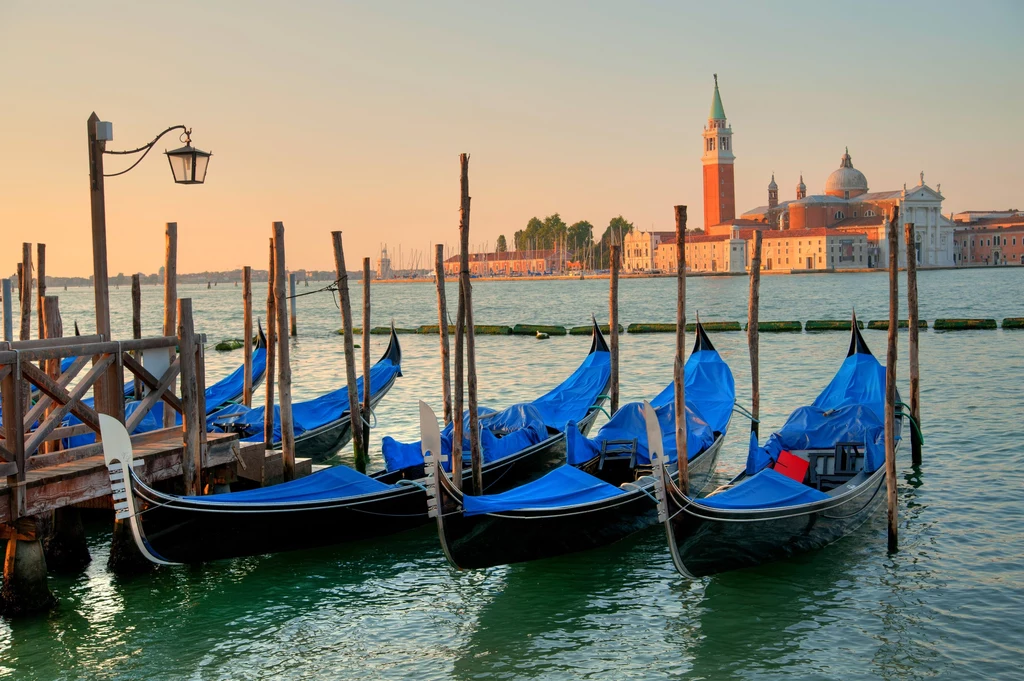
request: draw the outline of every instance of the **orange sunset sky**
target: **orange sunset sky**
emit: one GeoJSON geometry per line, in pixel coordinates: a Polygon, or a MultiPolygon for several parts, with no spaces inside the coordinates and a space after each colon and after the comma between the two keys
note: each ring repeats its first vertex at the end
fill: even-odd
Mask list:
{"type": "MultiPolygon", "coordinates": [[[[773,170],[783,199],[791,198],[801,171],[811,193],[819,192],[846,146],[874,192],[916,183],[922,169],[929,184],[941,183],[945,210],[1024,208],[1024,46],[1024,4],[1016,2],[702,3],[674,2],[405,2],[182,2],[167,4],[129,2],[47,3],[6,0],[0,4],[0,122],[6,136],[0,174],[0,275],[13,274],[23,241],[47,242],[48,274],[70,276],[91,274],[86,120],[92,111],[114,124],[113,150],[140,146],[170,124],[187,124],[197,147],[214,152],[205,186],[173,185],[165,156],[154,153],[128,175],[107,180],[109,273],[154,272],[163,264],[163,223],[179,224],[179,272],[265,266],[271,221],[285,221],[290,268],[331,269],[330,230],[343,229],[349,261],[376,255],[382,241],[409,254],[434,242],[457,243],[459,152],[471,152],[472,241],[482,247],[525,226],[529,218],[559,212],[567,223],[587,219],[600,231],[619,213],[643,229],[671,229],[674,203],[689,204],[691,226],[702,225],[701,137],[717,72],[736,150],[737,209],[766,204],[766,186],[773,170]]],[[[127,167],[123,159],[107,156],[107,173],[127,167]]],[[[168,135],[156,150],[180,146],[168,135]]]]}

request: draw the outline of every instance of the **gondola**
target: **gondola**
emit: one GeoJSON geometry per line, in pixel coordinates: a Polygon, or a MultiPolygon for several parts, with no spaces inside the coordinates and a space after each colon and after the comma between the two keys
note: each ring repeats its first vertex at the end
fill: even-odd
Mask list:
{"type": "MultiPolygon", "coordinates": [[[[810,405],[795,409],[781,429],[771,435],[762,448],[753,433],[745,469],[726,485],[700,500],[682,494],[663,465],[655,465],[659,503],[659,518],[664,524],[673,561],[680,574],[693,578],[761,564],[825,546],[859,528],[885,501],[885,369],[872,354],[860,334],[854,315],[849,353],[833,379],[810,405]]],[[[898,448],[902,421],[896,418],[895,444],[898,448]]]]}
{"type": "MultiPolygon", "coordinates": [[[[422,480],[409,479],[410,469],[366,475],[345,466],[334,466],[297,480],[265,488],[215,495],[191,497],[162,493],[148,486],[134,473],[130,439],[119,421],[100,415],[105,457],[109,469],[118,517],[129,520],[139,549],[150,560],[159,564],[192,563],[321,546],[388,535],[428,523],[426,491],[422,480]]],[[[496,488],[517,484],[537,466],[536,458],[546,461],[549,453],[531,446],[532,456],[517,452],[484,465],[484,484],[496,488]]],[[[591,401],[569,417],[586,420],[590,413],[597,410],[607,386],[610,362],[603,338],[593,344],[584,365],[586,374],[598,373],[601,377],[591,401]]],[[[564,403],[581,383],[578,369],[562,386],[564,403]]],[[[556,399],[558,388],[546,397],[556,399]]]]}
{"type": "MultiPolygon", "coordinates": [[[[503,493],[478,496],[462,495],[436,459],[427,480],[428,496],[446,558],[455,568],[472,569],[535,560],[604,546],[658,523],[642,403],[625,404],[591,441],[567,426],[568,455],[566,464],[536,480],[503,493]]],[[[688,467],[692,488],[701,490],[711,478],[735,405],[734,377],[698,322],[694,347],[685,367],[688,467]]],[[[657,427],[671,443],[673,467],[676,461],[674,383],[670,383],[651,403],[657,408],[657,427]]],[[[437,419],[427,418],[425,426],[437,440],[437,419]]]]}
{"type": "MultiPolygon", "coordinates": [[[[589,432],[600,411],[610,384],[610,352],[596,320],[592,324],[592,343],[587,356],[578,368],[559,385],[531,402],[513,405],[500,412],[481,408],[480,420],[484,491],[497,492],[533,479],[565,461],[567,443],[566,434],[569,423],[575,424],[574,430],[584,435],[589,432]]],[[[421,443],[400,443],[386,436],[382,443],[382,451],[387,469],[374,475],[384,482],[393,482],[403,479],[423,479],[427,472],[421,443]]],[[[441,433],[443,467],[451,471],[453,425],[449,424],[441,433]]],[[[464,416],[462,456],[465,471],[470,468],[468,410],[464,416]]]]}
{"type": "MultiPolygon", "coordinates": [[[[310,458],[315,463],[320,463],[334,455],[350,441],[352,433],[348,387],[344,386],[311,400],[293,403],[292,410],[295,439],[295,453],[297,457],[310,458]]],[[[244,441],[264,441],[264,407],[248,408],[243,405],[230,405],[208,417],[208,431],[237,432],[244,441]]],[[[390,390],[397,378],[401,376],[401,349],[393,324],[389,342],[382,357],[371,367],[370,378],[371,387],[370,406],[372,411],[390,390]]],[[[281,441],[280,417],[279,406],[274,407],[274,447],[279,448],[281,441]]],[[[357,378],[358,399],[362,404],[363,376],[357,378]]]]}

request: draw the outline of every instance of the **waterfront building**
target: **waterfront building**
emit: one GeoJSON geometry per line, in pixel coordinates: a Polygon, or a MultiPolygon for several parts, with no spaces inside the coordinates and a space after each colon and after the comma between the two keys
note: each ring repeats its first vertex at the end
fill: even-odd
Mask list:
{"type": "MultiPolygon", "coordinates": [[[[543,250],[520,250],[504,252],[480,253],[470,253],[469,258],[470,275],[483,277],[494,276],[524,276],[556,273],[560,271],[561,263],[566,260],[561,252],[553,249],[543,250]]],[[[445,260],[445,275],[458,276],[460,267],[460,255],[454,255],[445,260]]]]}
{"type": "Polygon", "coordinates": [[[867,268],[868,240],[864,233],[843,231],[825,227],[784,230],[763,230],[762,253],[762,269],[776,272],[857,269],[867,268]]]}
{"type": "Polygon", "coordinates": [[[655,265],[655,254],[658,247],[663,244],[670,242],[674,244],[675,240],[675,233],[666,231],[650,232],[635,229],[624,235],[622,251],[622,269],[627,272],[650,272],[656,269],[661,269],[655,265]]]}
{"type": "MultiPolygon", "coordinates": [[[[687,272],[702,272],[743,273],[747,266],[747,243],[738,230],[734,234],[724,235],[687,234],[685,248],[687,272]]],[[[655,258],[655,269],[663,273],[677,273],[677,248],[674,238],[669,242],[663,243],[657,247],[655,258]]]]}
{"type": "MultiPolygon", "coordinates": [[[[1016,265],[1024,265],[1024,214],[1010,212],[1006,215],[992,216],[993,211],[986,216],[970,221],[959,222],[954,234],[954,254],[957,266],[1016,265]]],[[[970,211],[971,217],[979,215],[980,211],[970,211]]]]}
{"type": "Polygon", "coordinates": [[[376,273],[378,279],[389,279],[393,278],[393,272],[390,259],[386,248],[382,248],[380,256],[377,261],[376,273]]]}
{"type": "MultiPolygon", "coordinates": [[[[923,172],[917,187],[871,193],[866,175],[855,167],[848,149],[842,155],[839,166],[826,178],[823,193],[809,195],[801,172],[792,200],[781,200],[774,171],[767,187],[767,203],[735,216],[735,159],[732,131],[726,118],[716,75],[711,110],[703,135],[704,146],[702,161],[704,171],[705,235],[727,239],[738,230],[748,238],[754,228],[762,230],[766,240],[772,231],[834,229],[845,234],[847,239],[858,233],[865,236],[868,244],[861,267],[886,267],[888,255],[885,216],[895,207],[899,207],[901,226],[911,222],[916,226],[918,263],[921,267],[954,265],[953,221],[942,214],[943,197],[938,184],[934,189],[924,183],[923,172]]],[[[693,270],[706,266],[719,263],[717,259],[695,263],[693,270]]],[[[901,248],[900,265],[905,266],[905,255],[901,248]]],[[[837,261],[837,266],[847,267],[848,260],[837,261]]],[[[807,269],[792,262],[792,269],[807,269]]]]}

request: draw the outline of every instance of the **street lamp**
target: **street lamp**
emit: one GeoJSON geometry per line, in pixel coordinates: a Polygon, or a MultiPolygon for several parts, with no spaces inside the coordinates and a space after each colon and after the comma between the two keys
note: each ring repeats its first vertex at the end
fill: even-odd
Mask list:
{"type": "MultiPolygon", "coordinates": [[[[122,175],[134,169],[148,154],[159,140],[169,132],[180,130],[185,146],[166,153],[176,184],[203,184],[211,154],[192,147],[190,136],[191,130],[182,125],[172,126],[161,132],[150,142],[138,148],[124,151],[107,151],[105,145],[113,139],[112,123],[101,121],[94,112],[87,122],[90,163],[90,187],[96,321],[96,332],[103,335],[105,340],[111,340],[108,286],[104,178],[122,175]],[[141,154],[135,162],[124,170],[115,173],[103,174],[103,154],[118,155],[141,154]]],[[[123,421],[122,380],[118,362],[111,365],[95,385],[95,405],[98,411],[123,421]]]]}

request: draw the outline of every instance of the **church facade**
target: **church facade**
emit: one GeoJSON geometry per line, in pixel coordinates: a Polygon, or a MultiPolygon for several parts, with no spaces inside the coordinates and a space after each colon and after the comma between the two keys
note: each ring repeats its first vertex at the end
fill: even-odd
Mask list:
{"type": "MultiPolygon", "coordinates": [[[[942,214],[943,197],[938,184],[935,189],[925,184],[923,172],[917,187],[870,193],[866,176],[854,166],[848,148],[841,158],[839,167],[826,178],[823,193],[809,194],[801,174],[792,199],[781,201],[774,173],[767,187],[767,203],[735,216],[735,159],[732,130],[725,115],[716,75],[711,111],[703,136],[705,145],[702,160],[704,168],[705,236],[728,240],[738,232],[746,237],[754,229],[762,231],[765,239],[785,239],[785,231],[815,230],[828,243],[843,244],[846,251],[853,237],[855,251],[864,248],[863,259],[857,254],[853,261],[823,258],[824,269],[887,267],[888,260],[887,223],[885,218],[895,207],[899,208],[901,228],[900,243],[904,243],[902,225],[915,223],[918,265],[924,267],[954,266],[953,221],[942,214]],[[863,235],[866,245],[858,238],[853,235],[863,235]]],[[[818,260],[802,257],[791,269],[819,269],[818,260]]],[[[900,248],[900,264],[905,266],[905,251],[900,248]]],[[[744,254],[749,268],[749,246],[744,254]]]]}

